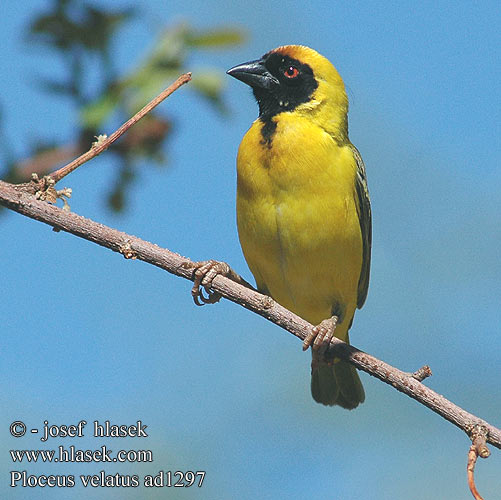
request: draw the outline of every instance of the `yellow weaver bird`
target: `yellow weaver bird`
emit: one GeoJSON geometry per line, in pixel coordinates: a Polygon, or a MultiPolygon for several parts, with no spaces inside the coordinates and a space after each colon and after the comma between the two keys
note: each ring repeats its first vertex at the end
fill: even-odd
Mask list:
{"type": "Polygon", "coordinates": [[[348,334],[356,309],[363,307],[368,291],[371,252],[371,211],[364,164],[360,155],[348,138],[348,102],[343,81],[335,68],[327,59],[308,47],[289,44],[272,50],[259,59],[233,67],[227,73],[251,87],[259,107],[259,116],[245,135],[238,150],[237,167],[238,172],[237,217],[239,236],[244,255],[260,291],[316,326],[304,341],[303,348],[313,347],[311,393],[316,402],[352,409],[365,400],[364,391],[355,367],[339,359],[327,360],[324,354],[333,336],[348,342],[348,334]]]}

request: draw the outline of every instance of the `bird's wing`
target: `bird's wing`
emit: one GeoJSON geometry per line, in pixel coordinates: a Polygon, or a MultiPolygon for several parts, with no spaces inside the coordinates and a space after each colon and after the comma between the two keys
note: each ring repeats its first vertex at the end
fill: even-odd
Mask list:
{"type": "Polygon", "coordinates": [[[357,201],[357,208],[363,243],[363,258],[361,271],[358,284],[357,308],[361,308],[366,300],[368,290],[370,271],[372,236],[372,222],[370,201],[365,168],[361,155],[354,145],[350,145],[357,165],[356,187],[357,201]]]}

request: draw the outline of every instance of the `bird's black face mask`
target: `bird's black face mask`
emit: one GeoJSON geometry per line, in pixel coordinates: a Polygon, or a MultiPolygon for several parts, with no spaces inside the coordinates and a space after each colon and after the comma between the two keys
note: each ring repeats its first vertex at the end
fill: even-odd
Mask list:
{"type": "Polygon", "coordinates": [[[264,55],[261,59],[241,64],[234,67],[227,71],[229,75],[237,78],[251,87],[259,106],[259,116],[265,123],[278,113],[292,111],[299,105],[309,101],[318,84],[310,66],[279,52],[271,52],[264,55]]]}

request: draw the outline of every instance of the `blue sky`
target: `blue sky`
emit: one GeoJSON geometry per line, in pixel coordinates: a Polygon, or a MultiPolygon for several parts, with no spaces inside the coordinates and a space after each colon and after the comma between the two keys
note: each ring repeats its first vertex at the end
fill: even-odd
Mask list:
{"type": "MultiPolygon", "coordinates": [[[[4,498],[219,498],[442,499],[469,499],[465,475],[468,440],[463,433],[408,398],[362,373],[367,402],[353,412],[316,405],[309,396],[309,355],[302,354],[300,343],[277,327],[226,301],[199,309],[190,301],[190,283],[142,263],[128,261],[106,250],[13,213],[1,213],[0,251],[2,340],[0,344],[1,406],[1,486],[4,498]],[[57,489],[29,490],[7,487],[8,471],[20,469],[10,461],[7,449],[56,448],[62,444],[93,450],[106,443],[113,449],[152,449],[153,464],[23,465],[31,474],[91,474],[96,473],[155,474],[160,470],[207,470],[202,489],[57,489]],[[56,439],[43,445],[33,436],[16,439],[8,436],[8,424],[19,419],[39,429],[45,419],[58,424],[74,424],[83,419],[132,424],[139,419],[148,425],[149,438],[105,441],[89,436],[73,440],[56,439]]],[[[428,362],[435,374],[426,384],[476,415],[500,426],[501,300],[501,214],[499,50],[501,23],[498,2],[308,2],[204,2],[187,0],[178,6],[157,1],[142,3],[143,21],[123,29],[116,46],[116,65],[126,73],[152,43],[161,28],[185,19],[200,29],[229,24],[247,29],[248,42],[235,50],[194,53],[188,68],[218,67],[222,71],[285,43],[305,43],[330,58],[344,78],[350,101],[350,139],[360,150],[367,166],[374,218],[373,264],[368,302],[357,314],[351,333],[353,344],[404,370],[413,371],[428,362]]],[[[228,78],[225,95],[232,114],[223,119],[186,86],[161,105],[178,127],[168,149],[169,169],[146,169],[131,195],[128,213],[120,217],[106,212],[102,198],[114,176],[105,156],[79,169],[62,183],[73,187],[72,210],[195,259],[215,258],[226,261],[251,281],[239,244],[235,222],[235,157],[239,141],[258,113],[248,88],[228,78]]],[[[35,10],[43,8],[45,1],[4,4],[0,46],[0,101],[9,144],[20,158],[29,151],[25,145],[35,138],[72,140],[76,113],[68,104],[40,93],[33,75],[61,71],[57,59],[23,42],[22,31],[35,10]]],[[[486,499],[500,491],[501,452],[493,448],[491,457],[477,465],[477,486],[486,499]]]]}

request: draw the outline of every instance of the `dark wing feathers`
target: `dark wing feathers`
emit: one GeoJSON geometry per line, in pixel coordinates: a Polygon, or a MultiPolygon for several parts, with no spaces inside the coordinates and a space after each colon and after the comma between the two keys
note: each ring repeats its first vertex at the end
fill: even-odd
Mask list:
{"type": "Polygon", "coordinates": [[[361,272],[358,285],[357,307],[361,309],[366,299],[368,290],[370,271],[372,236],[372,232],[371,209],[365,167],[361,155],[354,145],[350,145],[357,165],[356,189],[357,197],[357,207],[363,243],[363,259],[361,272]]]}

